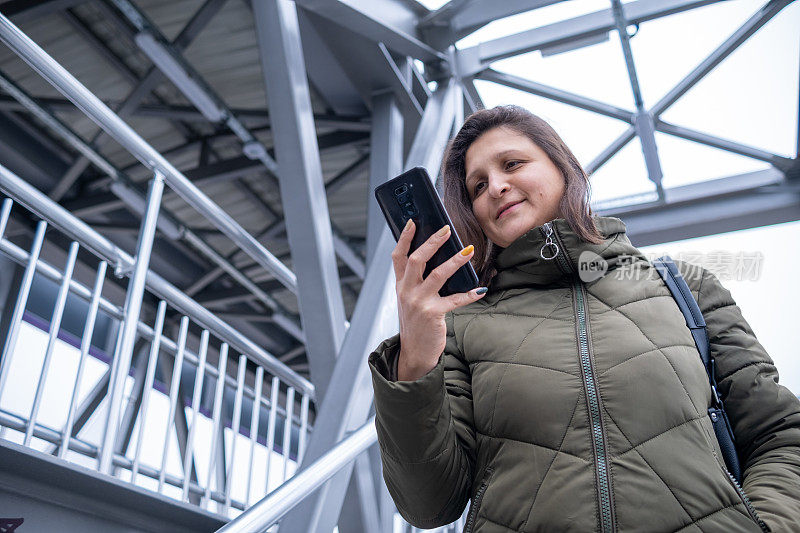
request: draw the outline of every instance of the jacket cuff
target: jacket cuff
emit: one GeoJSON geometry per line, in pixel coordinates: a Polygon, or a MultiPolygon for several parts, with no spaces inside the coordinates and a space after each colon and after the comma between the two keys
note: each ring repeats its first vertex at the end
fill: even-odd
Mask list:
{"type": "Polygon", "coordinates": [[[372,374],[377,428],[382,446],[382,451],[397,461],[406,462],[414,462],[430,459],[442,451],[450,424],[449,409],[445,400],[444,365],[442,355],[437,362],[437,365],[426,374],[413,381],[391,381],[387,377],[399,354],[399,333],[383,341],[369,357],[368,362],[372,374]]]}

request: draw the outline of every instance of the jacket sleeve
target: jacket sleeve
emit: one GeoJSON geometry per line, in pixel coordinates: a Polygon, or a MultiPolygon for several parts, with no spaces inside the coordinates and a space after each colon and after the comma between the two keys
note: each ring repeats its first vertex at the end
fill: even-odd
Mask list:
{"type": "Polygon", "coordinates": [[[775,531],[793,531],[800,522],[800,400],[789,390],[778,383],[778,373],[771,359],[757,338],[728,291],[713,273],[702,268],[698,302],[707,323],[711,352],[716,362],[716,373],[719,391],[732,425],[743,470],[743,487],[763,521],[775,531]]]}
{"type": "Polygon", "coordinates": [[[458,348],[454,334],[452,312],[446,315],[447,333],[446,346],[435,367],[425,375],[414,381],[390,380],[400,349],[399,333],[385,340],[367,358],[373,381],[377,433],[383,467],[383,475],[389,491],[402,517],[416,527],[428,529],[449,524],[460,517],[470,497],[475,457],[475,440],[470,371],[458,348]]]}

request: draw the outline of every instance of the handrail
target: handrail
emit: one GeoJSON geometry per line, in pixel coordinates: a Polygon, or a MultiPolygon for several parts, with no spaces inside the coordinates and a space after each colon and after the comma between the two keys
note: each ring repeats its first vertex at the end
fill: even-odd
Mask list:
{"type": "MultiPolygon", "coordinates": [[[[143,211],[147,203],[146,197],[140,192],[131,179],[80,138],[58,119],[31,98],[17,85],[0,73],[0,87],[71,146],[94,164],[113,180],[110,191],[135,210],[143,211]]],[[[158,229],[172,240],[182,239],[227,273],[243,287],[248,290],[273,311],[273,317],[276,323],[301,342],[305,342],[305,336],[299,324],[285,314],[281,305],[229,262],[209,246],[206,242],[162,208],[157,223],[158,229]]]]}
{"type": "Polygon", "coordinates": [[[251,235],[219,206],[215,203],[140,136],[124,121],[56,61],[26,35],[5,16],[0,13],[0,39],[33,68],[143,164],[152,171],[163,175],[167,184],[189,204],[202,214],[259,264],[275,275],[277,279],[293,293],[297,293],[297,280],[295,274],[276,257],[267,250],[251,235]]]}
{"type": "Polygon", "coordinates": [[[218,530],[218,533],[262,533],[283,517],[291,509],[311,494],[339,471],[377,441],[377,434],[375,426],[375,415],[370,420],[337,444],[322,456],[251,507],[239,516],[218,530]]]}
{"type": "MultiPolygon", "coordinates": [[[[44,220],[52,224],[68,235],[87,246],[114,267],[117,272],[125,272],[133,267],[134,259],[124,251],[5,167],[0,164],[0,189],[44,220]]],[[[160,297],[169,301],[175,308],[192,317],[197,323],[219,335],[237,349],[251,357],[254,361],[296,388],[314,399],[315,390],[314,385],[275,357],[189,297],[156,273],[148,271],[146,279],[146,286],[160,297]]]]}

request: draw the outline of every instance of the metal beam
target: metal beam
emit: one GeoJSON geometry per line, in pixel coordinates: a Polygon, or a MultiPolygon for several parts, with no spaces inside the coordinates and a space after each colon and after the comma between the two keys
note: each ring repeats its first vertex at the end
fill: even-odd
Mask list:
{"type": "Polygon", "coordinates": [[[253,3],[257,36],[269,103],[273,118],[281,127],[275,129],[274,139],[277,158],[280,162],[280,189],[290,247],[298,281],[298,301],[313,381],[320,398],[325,396],[338,350],[344,336],[346,318],[337,269],[334,246],[308,87],[295,4],[289,0],[271,0],[253,3]]]}
{"type": "Polygon", "coordinates": [[[130,83],[134,85],[139,81],[139,77],[136,72],[103,42],[90,26],[75,14],[73,10],[67,9],[61,13],[61,17],[85,40],[89,43],[92,49],[105,59],[111,67],[130,83]]]}
{"type": "MultiPolygon", "coordinates": [[[[241,155],[183,170],[184,175],[198,187],[204,186],[221,181],[227,181],[243,177],[251,173],[263,172],[265,170],[261,161],[251,159],[245,155],[241,155]]],[[[349,149],[366,143],[368,136],[365,132],[345,130],[343,131],[335,131],[319,135],[318,142],[320,153],[330,154],[340,150],[349,149]]],[[[95,190],[105,186],[110,182],[106,176],[83,184],[87,190],[95,190]]],[[[138,163],[122,169],[123,172],[138,166],[138,163]]],[[[274,156],[274,151],[270,148],[266,151],[270,157],[274,156]]],[[[267,177],[278,184],[273,175],[267,177]]],[[[217,138],[222,136],[213,136],[217,138]]]]}
{"type": "Polygon", "coordinates": [[[411,80],[406,78],[400,70],[391,55],[389,51],[383,43],[378,43],[378,48],[385,61],[381,63],[384,66],[385,72],[391,88],[397,97],[399,103],[402,107],[407,108],[407,113],[414,113],[421,116],[423,111],[422,106],[414,94],[411,84],[411,80]]]}
{"type": "MultiPolygon", "coordinates": [[[[748,19],[721,44],[655,104],[648,111],[657,125],[659,122],[659,117],[673,104],[734,51],[744,42],[793,0],[770,0],[748,19]]],[[[632,125],[616,139],[598,156],[587,166],[586,171],[590,174],[611,158],[620,150],[634,137],[636,130],[632,125]]],[[[670,129],[668,125],[664,132],[679,134],[678,130],[670,129]]],[[[632,7],[637,2],[626,5],[632,7]]],[[[697,139],[704,137],[698,134],[697,139]]]]}
{"type": "Polygon", "coordinates": [[[499,2],[495,0],[452,0],[443,6],[420,20],[419,27],[430,42],[439,48],[443,48],[459,40],[491,22],[507,17],[560,2],[564,0],[520,0],[499,2]]]}
{"type": "Polygon", "coordinates": [[[390,49],[402,55],[410,56],[427,62],[447,59],[444,54],[428,45],[418,38],[416,27],[419,17],[426,12],[422,6],[416,8],[409,3],[399,0],[295,0],[298,6],[325,18],[347,30],[366,38],[375,44],[382,42],[390,49]]]}
{"type": "MultiPolygon", "coordinates": [[[[330,222],[337,254],[359,278],[363,279],[365,270],[364,261],[359,253],[348,244],[344,235],[330,222]]],[[[326,192],[328,196],[333,194],[361,171],[368,161],[369,157],[365,155],[358,159],[339,173],[326,184],[326,192]]],[[[204,274],[185,289],[186,294],[192,296],[197,294],[221,276],[225,272],[221,267],[215,267],[204,274]]],[[[276,239],[278,235],[285,231],[285,220],[281,218],[274,221],[256,237],[259,242],[276,239]]],[[[257,264],[240,250],[235,250],[225,257],[225,261],[233,261],[235,266],[241,269],[257,264]]]]}
{"type": "Polygon", "coordinates": [[[623,11],[621,0],[612,0],[612,10],[623,53],[635,104],[636,112],[634,119],[634,126],[640,141],[649,180],[654,183],[660,200],[664,197],[662,182],[663,174],[658,154],[653,121],[653,116],[645,109],[631,48],[630,43],[630,37],[627,30],[628,22],[623,11]]]}
{"type": "Polygon", "coordinates": [[[278,261],[231,217],[194,185],[118,116],[76,79],[5,17],[0,14],[0,38],[17,54],[36,68],[44,78],[79,105],[97,123],[110,133],[135,157],[150,169],[163,174],[173,190],[177,191],[186,202],[200,212],[240,247],[245,250],[267,269],[273,270],[292,292],[296,290],[296,276],[283,264],[278,261]]]}
{"type": "MultiPolygon", "coordinates": [[[[37,141],[40,145],[48,151],[48,158],[53,158],[55,165],[66,164],[70,163],[74,155],[62,145],[55,141],[46,131],[39,127],[37,123],[33,121],[26,115],[15,112],[3,111],[2,115],[10,121],[17,127],[37,141]]],[[[37,157],[41,157],[45,154],[37,153],[37,157]]],[[[4,76],[0,70],[0,76],[4,76]]]]}
{"type": "Polygon", "coordinates": [[[397,93],[407,123],[414,125],[419,121],[423,95],[416,88],[417,81],[406,75],[405,66],[386,43],[376,43],[363,36],[343,28],[334,22],[315,13],[307,12],[306,16],[310,24],[324,41],[330,53],[358,91],[366,106],[371,105],[372,97],[376,92],[388,89],[397,93]],[[354,54],[352,50],[358,50],[359,54],[354,54]]]}
{"type": "Polygon", "coordinates": [[[386,223],[383,215],[373,194],[375,187],[398,175],[402,172],[403,160],[403,118],[400,112],[395,94],[384,92],[375,95],[372,102],[373,116],[373,127],[371,141],[369,184],[367,198],[367,265],[371,262],[379,238],[386,223]]]}
{"type": "MultiPolygon", "coordinates": [[[[122,417],[120,423],[120,435],[117,440],[115,452],[124,456],[128,450],[135,426],[138,417],[141,409],[147,368],[147,358],[145,357],[147,345],[146,339],[139,338],[133,350],[134,355],[133,370],[133,384],[131,392],[124,407],[122,417]]],[[[118,469],[114,467],[114,472],[118,469]]]]}
{"type": "MultiPolygon", "coordinates": [[[[304,59],[310,83],[314,84],[321,96],[336,114],[365,115],[368,111],[363,101],[359,98],[357,89],[350,80],[313,25],[309,21],[305,11],[298,9],[298,18],[300,30],[303,40],[304,59]]],[[[319,122],[315,117],[315,121],[319,126],[319,122]]]]}
{"type": "MultiPolygon", "coordinates": [[[[13,83],[0,76],[0,86],[10,93],[22,103],[36,116],[87,158],[106,173],[112,181],[111,188],[112,194],[116,197],[137,216],[144,214],[145,204],[144,197],[128,177],[124,175],[56,118],[48,113],[34,102],[13,83]]],[[[249,290],[274,313],[276,322],[285,328],[287,332],[299,340],[305,338],[298,324],[286,314],[285,309],[262,291],[243,275],[234,269],[210,246],[189,229],[183,226],[167,210],[158,217],[158,228],[177,245],[179,239],[185,241],[195,250],[199,251],[201,255],[223,270],[229,272],[235,281],[249,290]]],[[[116,209],[121,205],[113,200],[105,200],[101,198],[82,197],[78,199],[78,205],[74,205],[76,216],[102,213],[101,207],[116,209]]]]}
{"type": "Polygon", "coordinates": [[[597,100],[543,84],[518,76],[501,72],[491,69],[487,69],[478,75],[479,79],[494,82],[512,88],[573,106],[582,109],[620,120],[632,124],[634,117],[634,113],[628,110],[611,105],[597,100]]]}
{"type": "Polygon", "coordinates": [[[474,78],[463,78],[460,80],[462,87],[462,91],[464,98],[464,103],[467,110],[472,113],[485,108],[483,101],[474,84],[474,78]]]}
{"type": "Polygon", "coordinates": [[[136,258],[130,276],[125,298],[122,335],[115,351],[109,390],[110,400],[102,442],[99,451],[98,470],[107,474],[112,474],[114,452],[117,450],[115,443],[118,436],[120,409],[125,388],[125,383],[131,363],[137,332],[137,328],[150,260],[164,185],[164,176],[156,172],[149,186],[146,212],[141,222],[141,228],[136,248],[136,258]]]}
{"type": "MultiPolygon", "coordinates": [[[[173,420],[167,422],[172,424],[175,430],[181,464],[188,451],[188,439],[189,427],[184,406],[184,400],[187,396],[184,385],[180,379],[177,382],[177,406],[180,407],[175,409],[173,420]]],[[[157,360],[158,367],[164,378],[164,383],[171,383],[172,379],[173,365],[168,364],[167,359],[160,356],[157,360]]],[[[190,482],[198,482],[195,457],[192,455],[188,471],[190,482]]],[[[190,493],[190,499],[193,503],[198,504],[200,500],[199,496],[194,493],[190,493]]],[[[173,337],[177,334],[178,329],[176,323],[171,323],[173,337]]],[[[166,440],[170,438],[169,431],[165,436],[166,440]]]]}
{"type": "MultiPolygon", "coordinates": [[[[387,91],[375,95],[372,102],[373,116],[373,129],[371,141],[369,186],[366,200],[368,205],[367,222],[367,265],[373,260],[380,236],[386,225],[385,220],[372,192],[376,187],[402,172],[403,166],[403,145],[404,129],[403,118],[397,104],[397,96],[387,91]]],[[[366,454],[360,455],[356,465],[357,475],[351,478],[347,489],[348,493],[344,503],[346,509],[353,501],[364,500],[360,496],[366,488],[371,492],[377,503],[375,510],[378,516],[363,513],[359,516],[352,508],[342,513],[343,517],[354,516],[360,519],[363,531],[382,531],[390,533],[385,527],[387,518],[385,506],[381,505],[388,490],[382,480],[382,467],[377,447],[371,447],[366,454]]],[[[347,529],[348,525],[340,523],[339,527],[347,529]]]]}
{"type": "MultiPolygon", "coordinates": [[[[358,276],[363,279],[365,270],[364,261],[359,253],[350,246],[342,232],[331,222],[336,255],[358,276]]],[[[327,195],[334,194],[336,190],[357,175],[369,157],[364,155],[347,167],[325,185],[327,195]]],[[[204,274],[185,289],[186,293],[191,296],[195,295],[217,279],[226,271],[220,267],[215,267],[204,274]]],[[[285,220],[282,215],[270,207],[266,206],[277,218],[263,231],[255,237],[260,243],[269,240],[273,240],[285,230],[285,220]]],[[[234,261],[237,268],[241,269],[251,266],[256,263],[249,258],[244,259],[246,255],[239,250],[235,250],[223,259],[227,261],[234,261]]],[[[275,186],[280,187],[279,183],[272,175],[265,178],[274,182],[275,186]]],[[[199,179],[217,179],[213,176],[209,175],[199,179]]],[[[191,175],[191,170],[186,175],[191,175]]]]}
{"type": "Polygon", "coordinates": [[[613,216],[623,219],[627,228],[626,233],[635,246],[651,245],[792,221],[800,220],[800,185],[796,183],[787,183],[781,171],[769,169],[677,187],[665,189],[666,203],[651,202],[647,205],[635,205],[624,207],[595,209],[595,213],[601,216],[613,216]]]}
{"type": "MultiPolygon", "coordinates": [[[[220,9],[226,0],[208,0],[195,14],[175,40],[177,47],[186,47],[220,9]]],[[[129,116],[144,99],[148,97],[163,79],[156,75],[157,69],[151,69],[147,74],[133,89],[119,106],[114,108],[118,115],[123,118],[129,116]]],[[[76,159],[48,196],[57,201],[61,198],[89,165],[89,161],[84,155],[76,159]]],[[[101,129],[92,139],[89,144],[94,148],[98,148],[110,140],[101,129]]],[[[88,27],[83,27],[84,35],[90,36],[91,41],[96,44],[99,40],[88,27]]],[[[103,2],[96,5],[108,13],[108,6],[103,2]]],[[[185,127],[179,125],[179,130],[185,135],[190,131],[185,127]]],[[[129,69],[123,68],[122,73],[130,75],[129,69]]],[[[124,64],[120,59],[114,65],[124,64]]]]}
{"type": "Polygon", "coordinates": [[[6,16],[12,19],[18,24],[23,24],[75,6],[83,3],[87,0],[11,0],[3,3],[0,7],[0,11],[6,16]]]}
{"type": "MultiPolygon", "coordinates": [[[[331,380],[335,383],[351,385],[330,388],[323,401],[318,403],[316,423],[300,468],[311,464],[343,439],[347,433],[361,427],[367,419],[373,393],[368,369],[363,360],[379,341],[397,331],[397,311],[390,253],[395,243],[388,226],[385,226],[369,268],[331,380]]],[[[454,81],[442,84],[428,103],[405,167],[424,166],[434,177],[437,173],[444,147],[452,128],[455,108],[455,98],[460,96],[454,81]]],[[[344,467],[318,491],[293,508],[281,522],[280,528],[287,531],[329,533],[337,522],[353,468],[351,463],[344,467]]]]}
{"type": "Polygon", "coordinates": [[[664,133],[680,138],[754,159],[769,163],[783,172],[788,172],[794,163],[792,159],[755,147],[732,141],[682,126],[676,125],[660,119],[655,123],[655,130],[664,133]]]}
{"type": "Polygon", "coordinates": [[[278,175],[277,162],[267,153],[267,149],[232,112],[225,102],[182,55],[180,50],[175,47],[147,17],[144,13],[128,0],[111,0],[121,15],[123,15],[137,31],[134,38],[136,44],[186,98],[212,123],[225,123],[242,142],[242,152],[249,158],[260,161],[271,174],[278,175]]]}
{"type": "MultiPolygon", "coordinates": [[[[175,104],[144,104],[139,106],[127,116],[149,117],[188,122],[200,122],[207,125],[208,121],[195,107],[175,104]]],[[[371,127],[367,116],[353,115],[334,115],[326,113],[314,113],[315,124],[320,128],[328,128],[346,131],[369,132],[371,127]]],[[[258,131],[269,129],[271,123],[268,111],[264,109],[252,108],[231,108],[232,112],[242,120],[247,122],[254,121],[259,125],[251,127],[251,131],[258,131]]],[[[42,106],[54,112],[82,114],[81,110],[77,108],[68,100],[61,98],[44,97],[36,99],[42,106]]],[[[6,95],[0,95],[0,110],[25,111],[25,107],[6,95]]],[[[231,132],[224,131],[205,137],[199,137],[198,139],[208,138],[213,139],[229,138],[235,135],[231,132]]],[[[120,108],[122,102],[112,100],[107,103],[113,108],[120,108]]]]}
{"type": "MultiPolygon", "coordinates": [[[[508,36],[495,39],[458,51],[457,56],[459,65],[458,69],[462,76],[471,76],[488,67],[492,62],[535,50],[543,50],[573,42],[582,42],[605,35],[616,27],[612,9],[606,9],[508,36]]],[[[714,3],[721,0],[638,0],[624,5],[624,15],[630,24],[636,24],[714,3]]]]}
{"type": "MultiPolygon", "coordinates": [[[[297,390],[313,398],[314,394],[314,386],[307,380],[290,371],[260,344],[256,343],[197,303],[153,271],[147,271],[147,283],[149,292],[169,302],[175,311],[192,317],[195,324],[214,332],[217,337],[226,340],[231,347],[249,355],[252,360],[273,374],[281,375],[284,383],[289,383],[297,390]]],[[[128,271],[136,264],[131,256],[93,230],[18,176],[0,164],[0,190],[10,197],[22,199],[28,210],[39,218],[48,221],[68,237],[78,241],[94,251],[99,258],[106,261],[117,270],[128,271]]],[[[5,22],[2,16],[0,22],[5,22]]]]}

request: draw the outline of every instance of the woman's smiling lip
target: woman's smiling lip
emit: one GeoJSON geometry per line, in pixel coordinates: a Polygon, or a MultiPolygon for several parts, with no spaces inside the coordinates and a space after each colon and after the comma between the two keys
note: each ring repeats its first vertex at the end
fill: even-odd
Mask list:
{"type": "Polygon", "coordinates": [[[518,202],[505,209],[499,214],[497,218],[499,219],[505,215],[507,213],[517,208],[524,200],[522,200],[518,202]]]}

